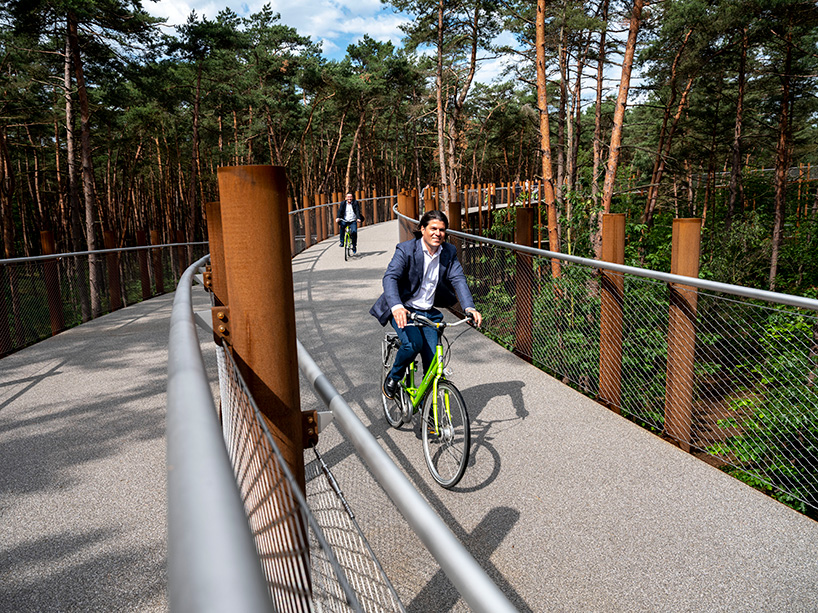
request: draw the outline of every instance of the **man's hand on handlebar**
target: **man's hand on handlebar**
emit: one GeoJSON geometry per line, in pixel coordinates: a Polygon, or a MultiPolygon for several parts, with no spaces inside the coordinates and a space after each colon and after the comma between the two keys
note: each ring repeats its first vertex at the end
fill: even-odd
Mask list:
{"type": "Polygon", "coordinates": [[[466,313],[472,318],[476,327],[480,327],[482,323],[482,316],[477,310],[472,308],[473,309],[467,309],[466,313]]]}
{"type": "Polygon", "coordinates": [[[409,314],[408,310],[402,307],[396,307],[392,312],[393,317],[399,328],[405,328],[409,314]]]}

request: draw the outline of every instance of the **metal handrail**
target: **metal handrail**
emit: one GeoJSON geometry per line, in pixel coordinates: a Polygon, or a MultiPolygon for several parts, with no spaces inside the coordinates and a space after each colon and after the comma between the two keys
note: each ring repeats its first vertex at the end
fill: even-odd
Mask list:
{"type": "Polygon", "coordinates": [[[208,245],[207,241],[196,242],[170,243],[154,245],[95,250],[91,251],[71,252],[48,255],[22,257],[14,258],[0,259],[0,265],[2,265],[58,259],[69,257],[114,253],[131,251],[148,250],[169,247],[208,245]]]}
{"type": "Polygon", "coordinates": [[[167,434],[169,567],[169,589],[171,610],[175,612],[239,611],[246,612],[273,611],[274,609],[253,541],[231,464],[225,447],[204,365],[194,320],[191,289],[193,276],[210,256],[204,256],[185,271],[177,287],[171,316],[168,365],[167,434]]]}
{"type": "MultiPolygon", "coordinates": [[[[459,231],[448,230],[447,235],[459,237],[508,249],[522,253],[545,258],[556,259],[566,262],[632,275],[668,283],[685,285],[705,290],[724,293],[811,310],[818,311],[818,300],[792,295],[751,288],[691,277],[592,259],[539,249],[459,231]]],[[[392,209],[400,218],[416,223],[420,221],[404,215],[397,211],[397,204],[392,209]]]]}
{"type": "Polygon", "coordinates": [[[299,367],[310,383],[318,396],[331,411],[335,422],[347,436],[363,459],[378,482],[438,563],[472,610],[482,613],[513,612],[517,610],[489,577],[387,454],[314,361],[302,344],[297,341],[299,367]]]}

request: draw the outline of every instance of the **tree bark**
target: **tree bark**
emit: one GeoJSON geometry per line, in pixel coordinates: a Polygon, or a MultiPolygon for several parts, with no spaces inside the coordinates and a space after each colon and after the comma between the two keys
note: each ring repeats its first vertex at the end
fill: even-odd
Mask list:
{"type": "Polygon", "coordinates": [[[775,208],[770,271],[769,276],[769,291],[775,291],[780,248],[783,240],[783,230],[785,215],[787,180],[787,175],[789,166],[790,134],[790,85],[792,58],[792,25],[790,21],[786,37],[787,46],[784,70],[782,76],[782,97],[776,153],[774,203],[775,208]]]}
{"type": "Polygon", "coordinates": [[[641,12],[646,0],[635,0],[632,10],[629,27],[629,32],[623,60],[621,78],[614,116],[608,161],[603,189],[602,208],[607,214],[610,210],[618,163],[622,135],[624,115],[626,107],[637,37],[641,19],[641,12]]]}
{"type": "MultiPolygon", "coordinates": [[[[90,111],[78,41],[77,30],[77,20],[73,11],[68,12],[68,35],[77,83],[77,92],[80,105],[81,125],[81,151],[82,181],[85,210],[86,242],[87,250],[91,252],[96,251],[95,224],[95,201],[94,176],[90,129],[90,111]]],[[[89,256],[89,270],[91,313],[94,318],[102,313],[101,296],[101,288],[102,275],[100,258],[92,252],[89,256]]]]}
{"type": "Polygon", "coordinates": [[[741,145],[743,122],[743,108],[745,91],[746,61],[748,42],[748,30],[746,26],[742,32],[742,43],[740,55],[738,79],[738,86],[734,135],[732,150],[731,171],[729,187],[729,196],[725,222],[727,230],[731,229],[732,220],[737,205],[743,201],[743,195],[741,155],[741,145]]]}
{"type": "Polygon", "coordinates": [[[592,229],[592,242],[596,259],[601,258],[602,243],[601,238],[601,218],[597,210],[599,202],[599,168],[601,164],[602,150],[602,136],[601,117],[604,71],[604,65],[606,54],[606,42],[609,0],[603,0],[602,12],[603,28],[600,34],[600,39],[597,69],[597,78],[595,108],[595,124],[593,142],[592,196],[594,207],[594,213],[591,217],[592,229]]]}
{"type": "Polygon", "coordinates": [[[437,46],[436,87],[436,101],[438,148],[438,159],[442,192],[442,202],[438,207],[448,216],[451,191],[455,186],[449,184],[449,176],[446,162],[445,137],[445,117],[443,95],[443,34],[444,12],[444,0],[439,0],[438,7],[437,46]]]}
{"type": "MultiPolygon", "coordinates": [[[[550,142],[550,128],[549,124],[546,71],[545,62],[545,20],[546,0],[537,0],[536,29],[536,56],[537,96],[539,115],[541,159],[543,182],[543,197],[546,204],[549,241],[549,251],[559,252],[560,248],[558,236],[556,204],[550,142]]],[[[561,273],[560,261],[556,259],[551,259],[552,277],[559,277],[561,273]]]]}

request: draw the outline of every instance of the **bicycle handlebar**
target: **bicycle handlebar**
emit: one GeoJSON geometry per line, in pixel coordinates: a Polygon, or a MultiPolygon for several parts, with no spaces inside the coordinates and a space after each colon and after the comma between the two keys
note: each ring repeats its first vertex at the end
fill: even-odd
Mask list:
{"type": "Polygon", "coordinates": [[[453,327],[472,322],[475,320],[471,313],[467,313],[465,318],[459,321],[452,323],[442,322],[435,322],[424,316],[409,311],[409,319],[418,324],[442,330],[448,327],[453,327]]]}

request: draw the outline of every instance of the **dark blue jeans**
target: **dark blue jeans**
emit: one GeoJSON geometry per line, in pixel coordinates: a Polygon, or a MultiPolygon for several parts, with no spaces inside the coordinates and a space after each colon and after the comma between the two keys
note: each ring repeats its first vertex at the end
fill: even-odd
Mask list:
{"type": "MultiPolygon", "coordinates": [[[[388,376],[395,380],[401,380],[405,374],[405,370],[419,353],[421,357],[425,374],[434,356],[438,335],[437,330],[426,326],[416,325],[409,325],[400,329],[393,318],[390,318],[391,324],[396,331],[401,342],[401,346],[396,354],[392,369],[388,376]]],[[[409,308],[410,311],[424,316],[436,322],[443,321],[443,314],[436,309],[422,310],[409,308]]]]}
{"type": "Polygon", "coordinates": [[[340,244],[343,245],[345,228],[349,225],[350,236],[352,243],[353,249],[357,250],[357,221],[349,222],[343,221],[339,221],[340,233],[340,244]]]}

